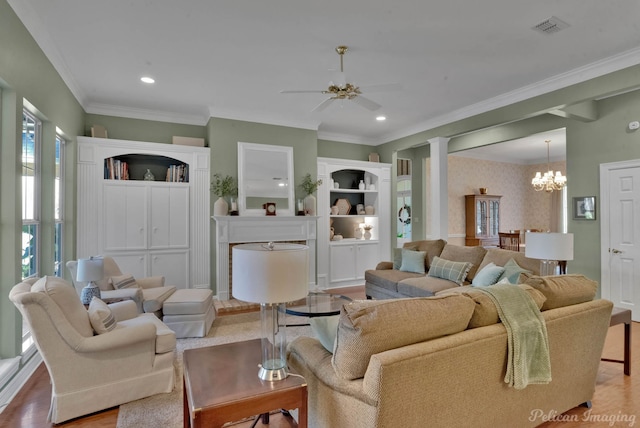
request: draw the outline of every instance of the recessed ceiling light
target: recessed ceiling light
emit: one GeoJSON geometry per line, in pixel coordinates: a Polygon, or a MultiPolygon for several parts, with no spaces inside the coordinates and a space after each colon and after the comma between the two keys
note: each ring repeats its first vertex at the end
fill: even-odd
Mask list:
{"type": "Polygon", "coordinates": [[[386,120],[386,116],[377,116],[376,119],[378,121],[384,121],[386,120]]]}
{"type": "Polygon", "coordinates": [[[142,76],[140,80],[145,83],[151,84],[156,82],[155,81],[153,78],[146,76],[142,76]]]}

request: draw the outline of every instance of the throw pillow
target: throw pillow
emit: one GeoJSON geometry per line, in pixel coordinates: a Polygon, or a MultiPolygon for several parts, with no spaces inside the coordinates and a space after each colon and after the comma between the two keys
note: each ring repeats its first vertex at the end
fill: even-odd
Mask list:
{"type": "Polygon", "coordinates": [[[139,288],[139,286],[131,274],[126,274],[124,275],[111,277],[110,280],[114,288],[114,289],[135,288],[139,288]]]}
{"type": "Polygon", "coordinates": [[[425,274],[425,260],[426,252],[422,251],[417,251],[402,249],[402,263],[399,270],[401,271],[418,273],[425,274]]]}
{"type": "Polygon", "coordinates": [[[507,278],[510,284],[519,284],[519,278],[521,273],[532,274],[532,272],[523,268],[518,265],[516,261],[512,258],[505,264],[504,269],[504,273],[500,276],[498,280],[503,280],[501,279],[507,278]]]}
{"type": "Polygon", "coordinates": [[[102,334],[114,330],[117,324],[115,317],[107,304],[97,297],[93,297],[90,303],[88,311],[91,324],[97,334],[102,334]]]}
{"type": "Polygon", "coordinates": [[[313,317],[309,318],[310,326],[313,332],[325,349],[331,353],[334,353],[334,348],[338,325],[340,317],[338,314],[334,316],[318,317],[313,317]]]}
{"type": "Polygon", "coordinates": [[[489,263],[479,271],[473,279],[472,286],[480,287],[489,286],[495,284],[498,280],[500,276],[504,273],[505,269],[504,267],[498,266],[493,263],[489,263]]]}
{"type": "Polygon", "coordinates": [[[472,266],[472,264],[468,262],[456,262],[440,258],[436,256],[433,260],[427,276],[440,278],[452,281],[461,286],[463,283],[468,273],[472,266]]]}

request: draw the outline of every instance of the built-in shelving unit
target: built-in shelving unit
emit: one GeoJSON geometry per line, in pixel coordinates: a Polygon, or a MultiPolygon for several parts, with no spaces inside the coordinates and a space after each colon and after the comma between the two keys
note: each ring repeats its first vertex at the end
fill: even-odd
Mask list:
{"type": "Polygon", "coordinates": [[[328,288],[349,285],[362,284],[365,270],[374,267],[382,259],[388,259],[390,240],[390,164],[326,158],[318,158],[318,178],[324,180],[318,191],[318,283],[321,288],[328,288]],[[364,225],[372,226],[365,237],[364,225]]]}

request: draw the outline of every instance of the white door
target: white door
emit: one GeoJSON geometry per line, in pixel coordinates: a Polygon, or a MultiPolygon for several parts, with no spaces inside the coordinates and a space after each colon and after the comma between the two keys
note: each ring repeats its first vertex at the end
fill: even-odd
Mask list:
{"type": "Polygon", "coordinates": [[[377,264],[380,260],[379,251],[379,244],[375,243],[370,244],[361,244],[357,245],[356,264],[356,277],[359,279],[364,279],[365,271],[370,269],[374,269],[377,264]]]}
{"type": "Polygon", "coordinates": [[[605,164],[601,165],[601,235],[602,241],[601,245],[602,297],[611,300],[616,307],[631,309],[633,321],[640,321],[640,160],[605,164]]]}
{"type": "Polygon", "coordinates": [[[188,251],[160,252],[154,252],[150,253],[150,262],[151,276],[156,276],[160,275],[165,277],[165,285],[172,285],[178,288],[190,288],[189,270],[189,252],[188,251]]]}
{"type": "Polygon", "coordinates": [[[105,181],[103,189],[103,211],[104,225],[103,234],[104,250],[108,251],[127,250],[146,249],[147,245],[146,235],[147,231],[147,190],[145,185],[133,182],[113,183],[105,181]]]}
{"type": "Polygon", "coordinates": [[[356,279],[355,273],[356,251],[356,245],[334,245],[330,247],[330,278],[331,282],[343,281],[356,279]]]}
{"type": "Polygon", "coordinates": [[[179,184],[171,184],[151,187],[150,220],[150,244],[149,248],[153,249],[170,248],[189,248],[189,187],[181,183],[179,184]]]}

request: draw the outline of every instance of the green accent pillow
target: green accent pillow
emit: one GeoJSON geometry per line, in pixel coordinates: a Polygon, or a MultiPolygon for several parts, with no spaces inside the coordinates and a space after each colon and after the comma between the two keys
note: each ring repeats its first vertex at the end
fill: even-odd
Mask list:
{"type": "Polygon", "coordinates": [[[425,260],[426,252],[422,251],[417,251],[402,249],[402,263],[399,270],[401,271],[418,273],[425,274],[425,260]]]}
{"type": "Polygon", "coordinates": [[[333,315],[335,316],[317,317],[313,317],[309,318],[310,327],[315,335],[326,350],[333,353],[340,315],[333,315]]]}
{"type": "Polygon", "coordinates": [[[489,286],[495,284],[501,276],[505,271],[505,267],[498,266],[491,262],[484,267],[479,271],[476,274],[472,281],[472,286],[480,287],[489,286]]]}
{"type": "Polygon", "coordinates": [[[523,268],[519,266],[515,260],[512,257],[505,265],[503,274],[498,278],[498,282],[506,277],[510,284],[517,284],[521,273],[526,273],[530,275],[532,274],[532,271],[523,268]]]}
{"type": "Polygon", "coordinates": [[[431,277],[435,277],[452,281],[461,286],[463,283],[468,273],[472,266],[472,264],[468,262],[456,262],[448,260],[435,256],[431,264],[428,274],[431,277]]]}

